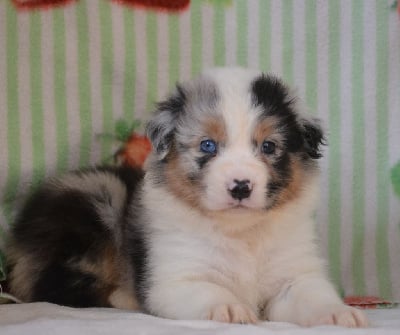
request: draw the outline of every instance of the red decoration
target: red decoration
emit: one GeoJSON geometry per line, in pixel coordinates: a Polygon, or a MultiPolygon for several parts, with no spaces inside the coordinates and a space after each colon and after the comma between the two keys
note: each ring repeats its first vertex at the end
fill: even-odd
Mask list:
{"type": "Polygon", "coordinates": [[[181,11],[187,9],[190,3],[190,0],[112,0],[115,2],[134,7],[137,7],[146,9],[150,9],[170,11],[181,11]]]}
{"type": "MultiPolygon", "coordinates": [[[[181,11],[187,9],[190,3],[190,0],[111,0],[114,2],[133,7],[136,7],[145,9],[149,9],[167,11],[181,11]]],[[[78,0],[11,0],[17,9],[22,10],[47,9],[54,7],[67,5],[69,3],[77,1],[78,0]]]]}
{"type": "Polygon", "coordinates": [[[117,151],[115,155],[115,159],[121,164],[130,166],[135,167],[142,167],[145,161],[150,153],[152,149],[151,143],[147,137],[136,133],[133,133],[127,140],[124,144],[122,148],[117,151]]]}
{"type": "Polygon", "coordinates": [[[77,0],[12,0],[17,9],[23,10],[44,9],[49,9],[54,7],[63,6],[64,6],[72,2],[74,2],[77,0]]]}
{"type": "Polygon", "coordinates": [[[378,297],[370,296],[349,296],[344,299],[344,300],[346,304],[363,309],[370,309],[385,308],[389,308],[393,306],[393,303],[389,301],[382,299],[378,297]]]}

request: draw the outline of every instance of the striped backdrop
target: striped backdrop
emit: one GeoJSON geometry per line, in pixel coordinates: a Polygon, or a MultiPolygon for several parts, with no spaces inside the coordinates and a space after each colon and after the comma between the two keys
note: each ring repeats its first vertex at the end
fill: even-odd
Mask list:
{"type": "Polygon", "coordinates": [[[332,277],[343,294],[378,295],[400,301],[400,201],[395,197],[390,180],[390,168],[400,160],[400,19],[391,7],[392,0],[313,0],[191,1],[190,9],[176,16],[126,8],[106,0],[80,0],[75,4],[53,10],[17,13],[9,0],[0,0],[0,244],[4,245],[5,234],[16,205],[29,188],[47,176],[103,161],[113,153],[116,144],[97,135],[114,132],[115,121],[121,118],[131,122],[134,118],[145,119],[156,100],[161,99],[177,81],[192,77],[205,67],[229,65],[248,66],[274,72],[296,87],[312,112],[319,116],[329,129],[329,146],[322,161],[323,176],[320,208],[317,217],[323,254],[328,258],[332,277]]]}

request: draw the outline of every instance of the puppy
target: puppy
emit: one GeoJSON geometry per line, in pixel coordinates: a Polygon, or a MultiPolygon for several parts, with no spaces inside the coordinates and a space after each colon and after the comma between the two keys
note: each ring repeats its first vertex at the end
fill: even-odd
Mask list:
{"type": "Polygon", "coordinates": [[[158,108],[147,127],[147,134],[153,145],[153,151],[146,164],[146,172],[124,168],[101,168],[73,173],[46,183],[30,198],[20,213],[11,232],[9,247],[10,285],[13,294],[25,301],[45,301],[72,306],[109,306],[142,310],[157,316],[175,319],[203,319],[239,323],[254,323],[259,320],[286,321],[305,326],[332,324],[351,327],[367,326],[367,319],[361,311],[344,305],[325,274],[324,263],[318,255],[313,218],[318,192],[318,164],[324,137],[318,121],[303,114],[297,99],[283,83],[275,77],[243,69],[215,69],[181,86],[166,100],[158,104],[158,108]]]}

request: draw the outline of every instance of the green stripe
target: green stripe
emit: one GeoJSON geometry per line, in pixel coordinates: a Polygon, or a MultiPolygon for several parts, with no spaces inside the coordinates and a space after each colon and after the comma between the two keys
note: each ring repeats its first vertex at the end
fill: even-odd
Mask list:
{"type": "Polygon", "coordinates": [[[147,80],[147,102],[146,106],[148,111],[153,109],[154,103],[158,97],[157,83],[158,79],[158,50],[157,31],[158,27],[157,22],[157,18],[156,14],[152,12],[148,12],[147,17],[146,23],[147,41],[147,80]]]}
{"type": "Polygon", "coordinates": [[[237,0],[236,4],[237,6],[236,10],[237,16],[237,61],[238,65],[243,66],[247,66],[248,62],[247,56],[248,48],[248,10],[247,5],[248,5],[247,1],[243,0],[237,0]]]}
{"type": "Polygon", "coordinates": [[[177,14],[173,15],[169,15],[168,21],[169,37],[169,88],[171,89],[176,83],[179,79],[180,73],[179,69],[180,67],[180,39],[179,22],[179,18],[177,14]]]}
{"type": "Polygon", "coordinates": [[[78,78],[79,100],[80,122],[81,131],[80,140],[80,158],[79,165],[83,167],[88,165],[90,160],[90,156],[92,129],[91,106],[90,84],[89,67],[89,42],[90,44],[87,17],[88,13],[87,9],[87,5],[85,1],[81,1],[76,4],[78,35],[78,72],[79,80],[78,78]]]}
{"type": "Polygon", "coordinates": [[[329,45],[329,117],[330,132],[329,141],[330,147],[328,168],[329,182],[329,189],[328,194],[329,198],[328,247],[328,252],[330,263],[331,276],[336,285],[341,285],[341,265],[340,252],[337,251],[341,249],[340,230],[340,176],[341,157],[340,146],[340,139],[341,137],[340,128],[340,35],[339,26],[340,28],[340,3],[336,1],[329,1],[329,37],[328,41],[329,45]]]}
{"type": "Polygon", "coordinates": [[[364,274],[364,249],[365,243],[364,239],[365,205],[365,131],[364,78],[363,74],[364,66],[364,57],[363,52],[364,48],[363,41],[364,37],[363,16],[363,0],[355,0],[352,4],[352,102],[353,146],[353,183],[352,188],[353,198],[353,218],[352,257],[352,267],[354,294],[361,296],[366,295],[366,290],[364,274]]]}
{"type": "Polygon", "coordinates": [[[66,170],[68,166],[69,146],[68,135],[68,119],[67,115],[66,90],[66,47],[65,42],[66,36],[65,25],[64,10],[58,8],[54,10],[53,15],[54,53],[55,60],[54,65],[54,91],[55,101],[56,131],[57,153],[57,164],[56,166],[58,173],[66,170]]]}
{"type": "Polygon", "coordinates": [[[317,113],[317,94],[318,90],[317,67],[317,21],[317,7],[316,0],[309,0],[305,2],[306,7],[305,10],[305,18],[306,40],[306,69],[305,73],[306,79],[306,93],[305,91],[307,105],[313,113],[317,113]]]}
{"type": "Polygon", "coordinates": [[[202,66],[202,15],[201,11],[202,7],[202,0],[192,0],[191,5],[191,66],[191,70],[192,76],[194,76],[201,72],[202,66]]]}
{"type": "Polygon", "coordinates": [[[18,94],[18,33],[16,12],[11,2],[7,2],[7,21],[6,25],[7,33],[6,49],[7,57],[7,77],[6,81],[7,93],[7,133],[8,159],[7,182],[5,186],[5,198],[4,213],[9,224],[11,223],[12,201],[15,199],[21,174],[21,154],[20,131],[20,120],[18,94]]]}
{"type": "Polygon", "coordinates": [[[124,119],[130,123],[134,118],[135,112],[134,108],[135,104],[135,93],[136,87],[135,83],[136,75],[136,58],[135,47],[136,49],[135,41],[134,18],[134,12],[130,9],[124,9],[124,26],[125,60],[124,83],[124,119]]]}
{"type": "Polygon", "coordinates": [[[44,154],[45,150],[44,143],[44,125],[42,85],[42,54],[41,49],[42,45],[41,40],[42,29],[41,22],[41,13],[35,10],[30,17],[30,75],[31,97],[32,136],[32,146],[33,182],[33,186],[37,185],[44,177],[45,173],[45,158],[44,154]]]}
{"type": "MultiPolygon", "coordinates": [[[[112,87],[113,83],[113,66],[114,62],[113,57],[113,50],[114,46],[113,42],[112,31],[111,4],[107,1],[99,1],[99,8],[100,31],[101,45],[101,83],[102,105],[102,116],[103,126],[102,130],[103,134],[112,134],[114,130],[113,105],[112,87]]],[[[102,141],[101,152],[102,161],[109,159],[112,154],[113,141],[104,140],[102,141]]]]}
{"type": "Polygon", "coordinates": [[[377,71],[376,76],[376,103],[377,117],[376,121],[377,133],[377,218],[376,243],[376,253],[380,295],[383,297],[391,298],[392,294],[390,278],[390,259],[388,247],[389,199],[389,177],[390,173],[388,147],[388,71],[387,67],[388,61],[388,18],[389,10],[387,2],[376,0],[376,6],[377,24],[376,39],[377,43],[376,48],[377,55],[376,66],[377,71]]]}
{"type": "Polygon", "coordinates": [[[271,32],[271,4],[270,0],[259,0],[259,66],[262,71],[271,71],[271,32]]]}
{"type": "Polygon", "coordinates": [[[293,74],[293,57],[294,53],[293,42],[293,4],[292,0],[283,0],[282,20],[282,24],[283,40],[282,39],[283,47],[283,51],[282,55],[283,61],[283,76],[286,82],[292,85],[294,81],[293,74]]]}
{"type": "Polygon", "coordinates": [[[221,66],[225,65],[226,61],[225,59],[226,55],[225,43],[225,8],[221,5],[216,5],[214,11],[214,24],[213,22],[214,28],[214,66],[221,66]]]}

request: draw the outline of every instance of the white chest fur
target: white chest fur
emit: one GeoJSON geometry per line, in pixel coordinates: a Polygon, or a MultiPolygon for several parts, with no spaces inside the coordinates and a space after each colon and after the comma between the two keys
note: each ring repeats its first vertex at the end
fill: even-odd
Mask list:
{"type": "MultiPolygon", "coordinates": [[[[157,314],[157,309],[163,309],[160,313],[165,314],[163,303],[170,300],[170,295],[176,295],[175,300],[186,297],[175,293],[189,283],[205,283],[227,290],[240,301],[257,310],[278,292],[283,285],[289,285],[291,279],[306,268],[315,269],[321,266],[319,259],[313,256],[315,247],[312,238],[312,223],[304,210],[292,208],[287,210],[284,215],[278,214],[253,213],[250,215],[238,213],[230,217],[222,216],[208,217],[191,209],[163,190],[150,188],[144,192],[144,202],[147,208],[148,222],[150,285],[149,306],[157,314]],[[229,229],[230,225],[238,227],[242,220],[250,229],[237,231],[229,229]]],[[[194,298],[195,288],[190,297],[190,290],[184,290],[187,299],[194,298]]],[[[182,314],[182,310],[176,312],[182,314]]],[[[174,306],[180,305],[175,302],[174,306]]]]}

